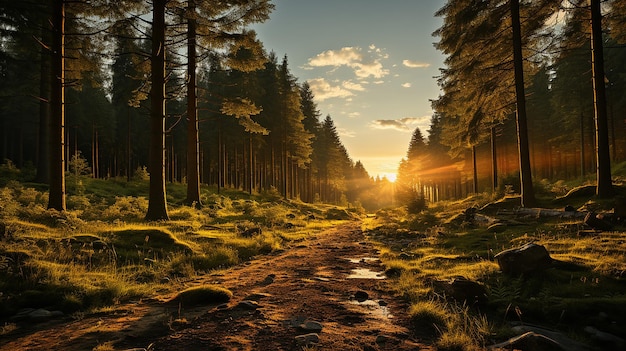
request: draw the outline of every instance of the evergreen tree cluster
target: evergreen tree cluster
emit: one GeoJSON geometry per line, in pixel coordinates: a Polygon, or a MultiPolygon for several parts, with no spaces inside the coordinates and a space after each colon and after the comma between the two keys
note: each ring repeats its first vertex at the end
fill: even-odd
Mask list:
{"type": "MultiPolygon", "coordinates": [[[[418,128],[413,135],[406,158],[402,160],[398,172],[399,193],[424,195],[428,201],[458,198],[486,190],[504,193],[505,189],[523,194],[524,180],[520,180],[520,155],[527,151],[533,182],[544,179],[551,181],[593,177],[594,173],[602,167],[626,160],[626,64],[626,25],[626,7],[622,1],[612,0],[599,2],[582,0],[562,2],[548,0],[504,1],[449,0],[436,14],[443,18],[443,24],[433,35],[440,39],[434,46],[447,56],[438,81],[442,94],[432,102],[434,113],[426,141],[418,128]],[[523,74],[523,86],[516,86],[513,27],[516,5],[520,21],[523,74]],[[520,134],[520,106],[523,102],[525,109],[528,147],[523,151],[520,134]],[[592,23],[602,23],[602,46],[592,47],[592,23]],[[604,69],[603,86],[592,84],[592,76],[599,66],[604,69]],[[606,107],[606,127],[602,126],[602,104],[606,107]],[[610,153],[605,156],[598,152],[605,144],[610,153]],[[604,57],[604,64],[598,64],[599,51],[604,57]],[[606,89],[605,98],[599,95],[600,88],[606,89]],[[606,141],[601,134],[603,130],[609,135],[606,141]],[[520,90],[525,101],[519,102],[520,90]]],[[[603,175],[599,172],[595,177],[600,189],[603,175]]],[[[607,189],[610,196],[610,170],[607,189]]]]}
{"type": "Polygon", "coordinates": [[[69,171],[69,160],[85,157],[92,176],[98,178],[125,177],[130,181],[137,169],[150,173],[150,207],[147,219],[166,219],[165,185],[168,181],[188,183],[188,203],[199,203],[199,183],[207,184],[218,188],[236,188],[252,193],[277,192],[284,198],[345,204],[360,204],[372,208],[390,204],[391,200],[380,195],[380,189],[387,187],[386,180],[372,179],[360,162],[354,162],[341,142],[331,117],[322,120],[308,83],[299,83],[289,70],[287,55],[280,62],[274,53],[267,53],[248,25],[267,20],[273,7],[268,0],[226,1],[176,0],[72,1],[58,0],[47,2],[1,0],[0,6],[0,159],[11,161],[19,167],[37,169],[37,181],[50,183],[51,193],[60,196],[49,207],[65,210],[63,172],[69,171]],[[61,166],[61,174],[49,169],[61,166]],[[52,43],[60,43],[60,51],[52,43]]]}

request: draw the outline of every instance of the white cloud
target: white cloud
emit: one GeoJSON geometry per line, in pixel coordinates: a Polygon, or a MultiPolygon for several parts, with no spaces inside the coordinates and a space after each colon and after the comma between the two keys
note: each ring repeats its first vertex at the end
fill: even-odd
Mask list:
{"type": "Polygon", "coordinates": [[[420,61],[406,60],[406,59],[402,61],[403,65],[409,68],[426,68],[430,67],[430,63],[418,62],[420,61]]]}
{"type": "Polygon", "coordinates": [[[321,53],[317,55],[313,58],[309,59],[308,65],[313,67],[334,66],[340,66],[344,65],[351,66],[354,62],[358,62],[362,60],[361,48],[349,47],[345,47],[337,51],[329,50],[321,53]]]}
{"type": "Polygon", "coordinates": [[[312,58],[310,58],[304,68],[309,69],[316,67],[333,67],[337,68],[343,66],[353,69],[356,76],[360,78],[366,78],[370,77],[377,78],[381,78],[389,74],[389,70],[385,69],[381,61],[388,58],[388,54],[384,53],[380,48],[370,45],[367,52],[364,53],[360,47],[344,47],[339,50],[328,50],[321,53],[312,58]]]}
{"type": "Polygon", "coordinates": [[[362,84],[358,83],[354,83],[350,81],[344,81],[342,84],[343,88],[350,90],[357,91],[364,91],[365,89],[362,84]]]}
{"type": "Polygon", "coordinates": [[[354,95],[351,91],[347,89],[337,85],[333,86],[327,81],[323,78],[317,78],[308,80],[308,82],[316,100],[321,101],[332,98],[346,98],[354,95]]]}
{"type": "Polygon", "coordinates": [[[407,125],[398,120],[373,120],[371,126],[375,129],[392,129],[402,131],[408,131],[409,129],[407,125]]]}
{"type": "Polygon", "coordinates": [[[402,87],[406,88],[410,88],[412,85],[411,83],[407,82],[408,83],[404,83],[403,82],[402,87]]]}
{"type": "Polygon", "coordinates": [[[344,128],[336,128],[337,132],[340,137],[353,138],[356,136],[356,132],[352,131],[353,130],[348,130],[344,128]]]}
{"type": "Polygon", "coordinates": [[[430,116],[424,116],[420,117],[407,117],[399,119],[387,119],[375,120],[370,124],[371,128],[376,129],[389,129],[407,132],[414,130],[413,125],[418,125],[427,126],[430,121],[430,116]]]}
{"type": "Polygon", "coordinates": [[[389,70],[385,69],[380,61],[377,60],[372,62],[366,63],[356,63],[351,67],[355,69],[355,74],[360,78],[366,78],[370,76],[377,78],[381,78],[389,74],[389,70]]]}

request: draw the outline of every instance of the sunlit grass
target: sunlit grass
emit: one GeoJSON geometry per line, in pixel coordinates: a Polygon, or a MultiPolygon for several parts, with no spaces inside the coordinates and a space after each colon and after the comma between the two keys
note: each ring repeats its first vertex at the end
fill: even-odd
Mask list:
{"type": "Polygon", "coordinates": [[[264,200],[265,195],[256,196],[230,190],[215,195],[206,187],[202,187],[203,208],[194,208],[180,205],[185,195],[185,186],[176,183],[168,187],[170,221],[145,223],[143,217],[147,209],[147,182],[138,180],[127,182],[121,179],[99,180],[83,177],[69,180],[68,211],[62,212],[46,209],[47,193],[35,187],[26,186],[13,180],[0,190],[0,223],[6,232],[0,244],[0,316],[9,316],[21,307],[42,307],[58,309],[73,314],[102,310],[123,302],[157,294],[173,293],[198,276],[235,265],[258,256],[287,248],[291,244],[314,236],[345,221],[325,219],[325,213],[333,206],[305,204],[299,201],[280,201],[269,203],[264,200]],[[259,226],[261,231],[250,236],[242,235],[243,229],[259,226]]]}
{"type": "MultiPolygon", "coordinates": [[[[515,216],[506,201],[501,202],[509,216],[499,215],[497,205],[484,215],[504,218],[506,224],[503,231],[493,232],[487,230],[487,223],[464,223],[464,211],[470,207],[479,208],[495,199],[491,194],[473,196],[463,200],[433,204],[423,213],[411,215],[403,209],[384,210],[363,220],[362,226],[368,236],[379,248],[381,258],[394,289],[412,304],[409,313],[415,316],[424,313],[422,319],[436,326],[435,345],[441,350],[475,350],[484,348],[488,336],[499,340],[512,336],[507,321],[543,324],[550,326],[558,325],[584,339],[584,321],[599,314],[606,314],[606,322],[599,322],[602,330],[619,335],[624,335],[620,329],[626,322],[624,314],[626,300],[624,277],[626,270],[626,234],[620,226],[616,232],[590,233],[578,234],[584,228],[581,218],[540,217],[536,215],[515,216]],[[520,278],[504,276],[493,256],[503,250],[531,242],[545,246],[555,261],[550,269],[520,278]],[[462,302],[442,298],[446,291],[440,291],[436,282],[446,282],[459,277],[482,283],[487,290],[486,302],[476,310],[465,307],[462,302]]],[[[610,208],[608,203],[594,204],[595,208],[610,208]]],[[[555,202],[554,208],[563,208],[561,202],[555,202]]],[[[542,203],[549,204],[549,200],[542,198],[542,203]]],[[[573,203],[586,201],[578,198],[573,203]]]]}

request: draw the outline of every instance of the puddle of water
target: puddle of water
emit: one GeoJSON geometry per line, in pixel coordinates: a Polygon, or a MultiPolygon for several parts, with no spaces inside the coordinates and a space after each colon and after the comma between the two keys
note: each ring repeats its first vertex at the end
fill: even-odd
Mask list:
{"type": "Polygon", "coordinates": [[[367,309],[370,313],[372,315],[379,318],[383,318],[390,319],[394,317],[390,312],[387,306],[382,306],[377,302],[373,300],[366,300],[362,301],[352,300],[349,303],[353,305],[361,306],[367,309]]]}
{"type": "Polygon", "coordinates": [[[361,263],[366,263],[376,261],[380,260],[379,259],[375,257],[364,257],[360,258],[348,258],[346,259],[352,263],[358,264],[361,263]]]}
{"type": "Polygon", "coordinates": [[[356,269],[352,269],[352,273],[351,274],[347,276],[347,278],[352,279],[386,279],[384,273],[380,272],[376,272],[366,268],[354,268],[356,269]]]}

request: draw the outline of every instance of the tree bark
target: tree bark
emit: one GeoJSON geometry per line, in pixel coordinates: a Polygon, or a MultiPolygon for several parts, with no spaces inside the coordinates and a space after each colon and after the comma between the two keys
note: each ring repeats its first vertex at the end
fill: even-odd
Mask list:
{"type": "Polygon", "coordinates": [[[65,92],[64,85],[65,81],[64,58],[64,51],[65,7],[64,0],[54,0],[53,5],[52,25],[53,29],[52,49],[53,53],[51,62],[52,70],[50,105],[51,114],[50,123],[49,154],[50,160],[50,176],[49,197],[48,208],[62,211],[66,211],[65,174],[65,156],[64,152],[65,144],[65,115],[64,102],[65,92]]]}
{"type": "Polygon", "coordinates": [[[165,176],[165,46],[165,6],[166,0],[154,0],[153,7],[152,39],[151,50],[151,76],[152,82],[150,94],[151,100],[150,125],[149,167],[150,177],[148,210],[145,219],[153,221],[162,220],[169,220],[166,201],[165,176]]]}
{"type": "MultiPolygon", "coordinates": [[[[50,50],[42,45],[40,52],[40,89],[39,112],[39,118],[38,149],[36,182],[45,183],[49,183],[50,169],[49,147],[50,127],[50,93],[52,72],[51,69],[51,59],[50,50]]],[[[50,42],[50,30],[48,22],[45,18],[42,22],[41,37],[43,43],[50,42]]]]}
{"type": "Polygon", "coordinates": [[[527,124],[527,117],[525,95],[523,65],[521,30],[519,7],[519,0],[511,0],[510,4],[511,10],[513,41],[514,67],[515,73],[516,106],[517,110],[516,116],[520,173],[521,206],[525,207],[532,207],[536,204],[532,180],[527,124]]]}
{"type": "Polygon", "coordinates": [[[491,144],[491,148],[492,170],[492,189],[494,193],[497,190],[498,186],[498,174],[497,163],[496,134],[496,127],[492,126],[490,130],[491,144]]]}
{"type": "Polygon", "coordinates": [[[196,13],[195,0],[188,0],[188,22],[187,53],[188,59],[187,72],[188,76],[187,95],[187,197],[185,202],[190,206],[194,205],[197,207],[201,207],[200,192],[199,159],[199,123],[197,113],[196,60],[196,13]]]}
{"type": "Polygon", "coordinates": [[[596,138],[597,182],[596,195],[601,198],[608,198],[614,195],[612,186],[609,145],[608,120],[607,114],[605,82],[604,61],[602,35],[600,0],[591,0],[591,42],[594,103],[596,138]]]}

